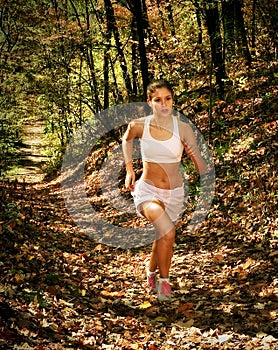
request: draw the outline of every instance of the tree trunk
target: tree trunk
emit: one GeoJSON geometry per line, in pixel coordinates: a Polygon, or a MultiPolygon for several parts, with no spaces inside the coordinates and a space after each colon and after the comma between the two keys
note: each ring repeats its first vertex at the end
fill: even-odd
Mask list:
{"type": "Polygon", "coordinates": [[[127,92],[129,97],[133,96],[132,95],[132,86],[130,76],[128,72],[127,64],[122,46],[119,33],[118,28],[116,24],[116,18],[115,20],[114,10],[112,6],[111,0],[104,0],[105,8],[106,9],[107,23],[108,24],[111,31],[113,32],[117,49],[120,62],[120,64],[124,79],[127,92]]]}
{"type": "Polygon", "coordinates": [[[103,69],[104,89],[104,109],[107,109],[109,106],[109,72],[110,54],[109,49],[110,51],[111,45],[112,29],[109,22],[109,17],[107,14],[106,19],[106,31],[104,34],[105,39],[105,43],[107,48],[104,52],[104,64],[103,69]]]}
{"type": "Polygon", "coordinates": [[[69,0],[73,9],[78,23],[83,35],[86,46],[81,47],[81,51],[87,63],[90,75],[90,80],[89,85],[92,96],[93,104],[89,107],[95,112],[99,112],[102,108],[102,106],[99,97],[99,89],[97,79],[95,73],[95,65],[94,61],[93,50],[90,37],[91,33],[90,22],[90,17],[88,0],[85,0],[85,10],[86,30],[83,29],[82,22],[76,6],[73,0],[69,0]]]}
{"type": "Polygon", "coordinates": [[[201,17],[202,15],[200,6],[197,0],[194,3],[196,16],[198,27],[198,41],[197,41],[200,52],[201,57],[204,64],[206,63],[206,59],[205,54],[203,50],[203,37],[202,22],[201,17]]]}
{"type": "Polygon", "coordinates": [[[88,0],[85,0],[86,16],[86,27],[87,43],[88,46],[86,51],[86,55],[87,61],[89,68],[91,80],[91,84],[90,85],[92,89],[93,93],[94,102],[96,109],[97,113],[98,112],[103,109],[100,101],[99,98],[99,91],[97,79],[95,73],[95,66],[93,52],[92,44],[90,38],[91,33],[90,22],[90,17],[88,0]]]}
{"type": "Polygon", "coordinates": [[[138,74],[139,70],[138,53],[137,37],[137,33],[135,20],[134,16],[132,20],[132,25],[131,29],[132,33],[132,43],[131,47],[132,53],[132,68],[133,88],[133,92],[134,96],[137,96],[138,91],[137,88],[138,74]]]}
{"type": "Polygon", "coordinates": [[[236,38],[240,55],[242,57],[244,57],[249,67],[250,65],[251,67],[252,60],[248,45],[245,27],[243,14],[242,7],[242,0],[234,0],[235,12],[235,26],[236,38]]]}
{"type": "Polygon", "coordinates": [[[256,37],[255,32],[256,24],[255,26],[256,20],[256,10],[257,0],[253,0],[252,11],[252,21],[251,38],[251,51],[254,56],[255,52],[255,39],[256,37]]]}
{"type": "Polygon", "coordinates": [[[217,3],[215,3],[210,6],[205,8],[206,21],[208,32],[210,38],[211,52],[211,58],[213,63],[214,71],[215,69],[216,82],[218,93],[220,97],[224,95],[224,80],[226,77],[225,69],[225,65],[223,55],[222,41],[220,29],[220,18],[217,3]]]}
{"type": "Polygon", "coordinates": [[[106,109],[109,107],[109,52],[108,54],[106,50],[104,53],[104,56],[103,71],[104,89],[103,93],[104,95],[103,108],[106,109]]]}
{"type": "Polygon", "coordinates": [[[141,1],[135,1],[133,5],[133,15],[135,20],[138,38],[138,45],[140,60],[140,64],[143,86],[143,95],[144,101],[146,98],[146,91],[149,81],[148,62],[146,52],[145,41],[144,30],[146,26],[146,17],[143,13],[143,10],[141,1]]]}
{"type": "Polygon", "coordinates": [[[235,16],[234,1],[232,0],[233,1],[222,0],[222,16],[223,20],[224,36],[224,49],[226,59],[230,59],[234,58],[236,53],[235,48],[235,16]]]}

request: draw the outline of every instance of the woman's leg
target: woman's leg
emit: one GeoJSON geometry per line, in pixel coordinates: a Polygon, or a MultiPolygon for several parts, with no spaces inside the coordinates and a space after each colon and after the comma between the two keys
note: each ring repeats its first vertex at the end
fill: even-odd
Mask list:
{"type": "Polygon", "coordinates": [[[160,278],[169,278],[169,274],[173,253],[173,246],[175,238],[175,229],[172,229],[172,230],[161,238],[155,241],[153,244],[152,254],[150,262],[150,271],[152,266],[151,265],[152,257],[153,255],[153,259],[156,263],[159,269],[160,274],[160,278]]]}
{"type": "Polygon", "coordinates": [[[156,200],[152,201],[144,202],[141,206],[140,210],[145,217],[154,225],[156,232],[156,239],[154,243],[153,242],[152,252],[150,260],[149,270],[153,272],[158,267],[160,274],[160,278],[169,278],[169,272],[171,264],[173,253],[173,246],[175,239],[175,228],[170,218],[165,212],[163,203],[159,201],[156,200]]]}
{"type": "Polygon", "coordinates": [[[157,252],[157,248],[156,241],[154,241],[152,247],[152,252],[149,263],[149,271],[151,272],[155,272],[158,267],[157,255],[156,250],[157,252]]]}

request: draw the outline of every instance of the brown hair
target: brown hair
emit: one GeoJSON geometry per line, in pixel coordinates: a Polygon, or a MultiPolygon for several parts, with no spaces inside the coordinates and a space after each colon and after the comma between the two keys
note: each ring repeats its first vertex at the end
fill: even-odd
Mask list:
{"type": "Polygon", "coordinates": [[[152,95],[157,89],[162,88],[167,88],[171,93],[173,97],[173,91],[172,87],[169,82],[163,79],[157,79],[159,80],[154,80],[148,84],[147,89],[147,98],[150,99],[152,98],[152,95]]]}

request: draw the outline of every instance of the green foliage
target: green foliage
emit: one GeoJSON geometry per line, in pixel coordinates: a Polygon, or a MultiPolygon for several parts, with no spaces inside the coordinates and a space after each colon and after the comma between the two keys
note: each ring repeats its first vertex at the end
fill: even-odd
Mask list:
{"type": "Polygon", "coordinates": [[[6,237],[10,237],[17,236],[18,234],[18,229],[22,224],[22,215],[17,205],[13,202],[9,202],[1,201],[0,207],[1,209],[1,217],[0,215],[1,221],[1,234],[5,235],[6,237]]]}
{"type": "Polygon", "coordinates": [[[21,123],[17,119],[16,111],[9,106],[3,98],[0,102],[0,163],[0,177],[17,162],[16,147],[20,142],[20,137],[21,123]]]}
{"type": "Polygon", "coordinates": [[[62,165],[63,159],[63,153],[57,148],[56,150],[54,149],[51,150],[51,156],[44,166],[43,169],[46,175],[46,178],[52,178],[56,176],[60,169],[62,165]]]}
{"type": "MultiPolygon", "coordinates": [[[[47,125],[46,132],[49,137],[51,153],[59,158],[49,165],[49,169],[59,166],[61,154],[75,129],[105,107],[132,101],[142,101],[144,93],[143,88],[143,73],[155,78],[166,77],[173,85],[177,96],[175,105],[178,110],[185,105],[193,108],[193,118],[198,112],[211,110],[218,100],[214,90],[216,77],[210,75],[211,68],[210,41],[205,17],[207,2],[195,1],[147,2],[147,11],[144,15],[144,24],[145,46],[148,72],[141,72],[141,52],[139,48],[138,29],[135,22],[136,18],[132,2],[114,1],[109,9],[114,13],[114,26],[107,22],[108,10],[102,1],[91,2],[80,0],[76,1],[34,2],[13,1],[11,5],[3,4],[2,29],[0,35],[1,49],[0,56],[0,87],[1,97],[11,105],[0,104],[0,112],[2,121],[0,149],[2,155],[0,171],[5,172],[14,161],[17,131],[20,120],[38,118],[45,120],[47,125]]],[[[275,17],[272,5],[265,7],[260,0],[258,6],[254,8],[249,4],[244,4],[245,23],[247,30],[247,36],[256,35],[256,54],[253,59],[257,58],[271,62],[275,59],[274,31],[275,17]]],[[[225,81],[227,92],[227,98],[235,99],[238,93],[248,88],[249,83],[245,60],[238,60],[238,51],[233,57],[229,57],[226,67],[228,77],[225,81]]],[[[211,1],[209,4],[221,12],[221,1],[211,1]]],[[[266,91],[263,100],[268,103],[272,91],[266,91]]],[[[271,76],[275,77],[275,70],[271,76]]]]}

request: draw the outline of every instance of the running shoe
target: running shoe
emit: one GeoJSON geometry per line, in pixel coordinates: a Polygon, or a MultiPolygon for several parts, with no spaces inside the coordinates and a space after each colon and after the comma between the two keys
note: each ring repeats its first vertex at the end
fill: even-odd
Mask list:
{"type": "Polygon", "coordinates": [[[158,284],[158,300],[161,301],[171,301],[172,297],[172,290],[168,282],[164,280],[158,284]]]}
{"type": "Polygon", "coordinates": [[[157,281],[156,274],[152,274],[150,275],[147,274],[147,284],[148,288],[153,292],[157,292],[157,281]]]}

